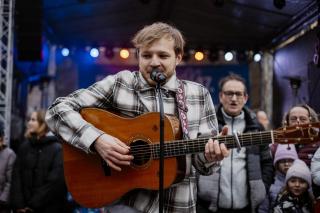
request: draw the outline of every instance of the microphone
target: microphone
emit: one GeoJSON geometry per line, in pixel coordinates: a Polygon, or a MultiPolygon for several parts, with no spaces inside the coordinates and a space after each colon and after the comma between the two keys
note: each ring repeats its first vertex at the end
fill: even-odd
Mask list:
{"type": "Polygon", "coordinates": [[[165,82],[166,81],[166,77],[158,68],[154,68],[150,74],[150,78],[154,81],[160,84],[165,82]]]}

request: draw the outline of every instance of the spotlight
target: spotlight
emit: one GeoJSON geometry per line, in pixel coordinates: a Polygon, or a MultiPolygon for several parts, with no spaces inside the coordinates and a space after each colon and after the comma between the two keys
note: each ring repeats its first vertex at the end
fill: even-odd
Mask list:
{"type": "Polygon", "coordinates": [[[273,0],[273,3],[276,8],[281,9],[285,7],[286,3],[286,1],[284,0],[273,0]]]}
{"type": "Polygon", "coordinates": [[[230,61],[233,60],[233,56],[234,57],[232,53],[232,52],[229,51],[225,53],[224,57],[226,61],[230,61]]]}
{"type": "Polygon", "coordinates": [[[61,51],[62,56],[67,57],[68,56],[70,52],[68,48],[63,48],[61,51]]]}
{"type": "Polygon", "coordinates": [[[130,56],[129,50],[124,48],[120,50],[119,54],[121,58],[126,59],[130,56]]]}
{"type": "Polygon", "coordinates": [[[202,61],[204,58],[204,53],[201,51],[196,51],[194,55],[195,60],[200,61],[202,61]]]}
{"type": "Polygon", "coordinates": [[[254,56],[254,58],[253,58],[255,62],[259,62],[261,59],[261,54],[259,53],[255,53],[254,56]]]}
{"type": "Polygon", "coordinates": [[[92,48],[90,51],[90,53],[91,57],[95,58],[99,56],[99,50],[96,48],[92,48]]]}

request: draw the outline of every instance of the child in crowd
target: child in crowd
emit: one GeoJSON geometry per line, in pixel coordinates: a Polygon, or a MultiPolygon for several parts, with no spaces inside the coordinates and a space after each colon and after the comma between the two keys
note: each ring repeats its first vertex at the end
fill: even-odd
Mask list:
{"type": "Polygon", "coordinates": [[[268,194],[263,202],[260,206],[258,212],[261,213],[266,213],[271,212],[272,208],[271,208],[274,204],[277,196],[281,190],[285,185],[285,180],[286,174],[288,170],[292,165],[294,161],[298,158],[296,150],[294,145],[290,144],[291,145],[287,145],[279,144],[277,147],[274,158],[274,166],[276,171],[275,174],[275,180],[273,184],[271,186],[268,194]]]}
{"type": "Polygon", "coordinates": [[[273,210],[274,213],[311,213],[313,208],[313,198],[312,194],[309,190],[311,186],[311,173],[307,165],[302,160],[296,159],[293,164],[288,170],[285,179],[286,185],[282,191],[277,196],[273,210]]]}
{"type": "Polygon", "coordinates": [[[11,184],[11,178],[13,166],[15,161],[16,157],[15,153],[4,143],[4,127],[2,123],[0,123],[0,213],[8,213],[10,212],[9,205],[9,195],[11,184]]]}

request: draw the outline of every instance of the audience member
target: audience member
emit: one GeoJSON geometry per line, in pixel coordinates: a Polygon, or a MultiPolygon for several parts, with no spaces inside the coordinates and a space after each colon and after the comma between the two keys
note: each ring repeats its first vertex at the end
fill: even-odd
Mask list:
{"type": "Polygon", "coordinates": [[[48,128],[44,120],[45,112],[43,111],[36,111],[32,113],[27,125],[26,134],[25,132],[26,141],[20,145],[17,155],[17,159],[15,163],[12,176],[11,199],[11,204],[15,212],[20,213],[32,212],[35,213],[50,213],[65,212],[66,196],[66,187],[64,181],[62,155],[62,149],[55,136],[49,135],[48,128]]]}
{"type": "Polygon", "coordinates": [[[4,127],[2,123],[0,123],[0,213],[8,213],[10,212],[9,203],[9,196],[11,184],[11,180],[13,165],[15,161],[16,157],[15,153],[4,143],[4,127]]]}
{"type": "Polygon", "coordinates": [[[286,185],[282,191],[277,196],[273,210],[274,213],[286,213],[290,212],[295,213],[301,212],[302,213],[311,213],[313,208],[313,197],[309,190],[311,186],[311,173],[305,162],[301,161],[302,160],[296,159],[293,164],[288,170],[285,179],[286,185]]]}
{"type": "Polygon", "coordinates": [[[297,153],[294,145],[290,144],[291,145],[287,145],[279,144],[276,151],[274,159],[275,175],[274,182],[270,187],[269,193],[268,194],[263,202],[259,207],[259,213],[267,213],[271,211],[273,209],[270,207],[274,206],[275,201],[277,196],[281,190],[285,185],[285,180],[286,174],[288,170],[292,165],[294,161],[294,160],[298,159],[297,153]]]}

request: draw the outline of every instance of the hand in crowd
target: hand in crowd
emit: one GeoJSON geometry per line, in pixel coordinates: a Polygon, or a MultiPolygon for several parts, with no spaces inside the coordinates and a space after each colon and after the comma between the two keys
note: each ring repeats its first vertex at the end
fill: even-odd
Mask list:
{"type": "MultiPolygon", "coordinates": [[[[229,155],[229,151],[226,147],[224,143],[219,144],[218,140],[214,140],[210,139],[209,140],[205,147],[205,156],[208,162],[221,161],[223,158],[228,156],[229,155]]],[[[228,130],[227,126],[224,126],[220,134],[218,135],[227,135],[228,131],[228,130]]]]}
{"type": "Polygon", "coordinates": [[[99,154],[106,162],[110,167],[118,171],[122,171],[121,166],[129,166],[131,161],[133,160],[133,156],[129,154],[130,147],[125,144],[118,139],[112,136],[107,134],[103,134],[95,141],[94,146],[94,147],[99,154]]]}

